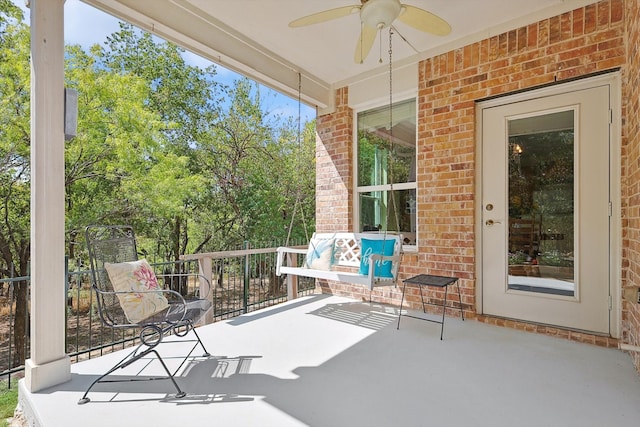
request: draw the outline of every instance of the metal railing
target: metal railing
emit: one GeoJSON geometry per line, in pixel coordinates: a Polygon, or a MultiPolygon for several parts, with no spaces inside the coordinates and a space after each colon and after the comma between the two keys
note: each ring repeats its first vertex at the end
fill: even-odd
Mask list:
{"type": "MultiPolygon", "coordinates": [[[[9,389],[11,386],[11,380],[12,376],[21,372],[24,370],[24,360],[16,360],[16,353],[28,354],[29,350],[29,342],[28,338],[24,339],[20,351],[16,351],[15,343],[14,320],[16,316],[16,296],[15,294],[16,284],[27,281],[27,287],[29,282],[29,277],[13,277],[0,280],[0,380],[7,379],[9,389]]],[[[25,327],[28,331],[29,320],[28,315],[28,296],[26,297],[27,304],[24,308],[25,317],[23,318],[25,327]]]]}
{"type": "MultiPolygon", "coordinates": [[[[204,272],[200,270],[203,264],[196,259],[188,259],[175,262],[150,262],[159,280],[166,282],[171,280],[171,271],[197,271],[212,279],[209,295],[213,303],[213,316],[209,319],[214,322],[287,301],[287,289],[283,278],[275,276],[276,248],[251,248],[247,243],[244,249],[224,252],[216,252],[210,263],[210,271],[204,272]]],[[[103,327],[97,312],[95,296],[91,289],[89,270],[83,268],[79,261],[74,271],[69,271],[69,263],[66,259],[66,281],[65,285],[66,303],[65,347],[73,363],[134,345],[138,336],[133,330],[121,331],[103,327]]],[[[24,348],[16,352],[14,331],[15,317],[15,297],[16,283],[23,282],[30,284],[30,277],[13,277],[0,280],[0,380],[6,380],[11,388],[11,381],[24,372],[24,359],[29,358],[29,298],[27,294],[24,323],[27,335],[24,341],[24,348]],[[16,359],[16,354],[24,354],[24,358],[16,359]]],[[[298,294],[307,294],[313,292],[315,285],[314,279],[300,280],[298,294]]]]}

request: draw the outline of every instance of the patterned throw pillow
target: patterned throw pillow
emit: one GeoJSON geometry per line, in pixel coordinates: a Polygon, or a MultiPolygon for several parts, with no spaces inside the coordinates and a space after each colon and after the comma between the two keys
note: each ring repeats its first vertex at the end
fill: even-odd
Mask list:
{"type": "MultiPolygon", "coordinates": [[[[395,240],[381,240],[361,239],[361,240],[361,259],[359,273],[365,275],[369,275],[369,270],[370,256],[373,254],[380,254],[386,256],[393,256],[395,240]]],[[[376,264],[374,268],[374,276],[379,277],[392,278],[392,261],[376,261],[376,264]]]]}
{"type": "Polygon", "coordinates": [[[149,292],[147,291],[159,290],[157,279],[150,265],[144,258],[137,261],[118,263],[105,263],[104,265],[109,277],[115,291],[129,293],[117,294],[122,308],[129,322],[133,323],[137,323],[168,307],[168,302],[161,292],[149,292]]]}
{"type": "Polygon", "coordinates": [[[331,270],[334,261],[335,247],[335,238],[327,239],[320,239],[312,238],[309,244],[308,251],[305,259],[304,266],[306,268],[320,270],[331,270]]]}

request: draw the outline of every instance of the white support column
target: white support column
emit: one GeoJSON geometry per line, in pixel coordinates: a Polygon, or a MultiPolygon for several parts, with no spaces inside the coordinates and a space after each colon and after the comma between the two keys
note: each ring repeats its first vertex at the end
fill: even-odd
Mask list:
{"type": "Polygon", "coordinates": [[[65,276],[64,265],[65,243],[64,130],[64,0],[30,0],[31,50],[31,358],[26,361],[25,372],[25,386],[31,393],[70,380],[70,360],[65,351],[65,276]]]}

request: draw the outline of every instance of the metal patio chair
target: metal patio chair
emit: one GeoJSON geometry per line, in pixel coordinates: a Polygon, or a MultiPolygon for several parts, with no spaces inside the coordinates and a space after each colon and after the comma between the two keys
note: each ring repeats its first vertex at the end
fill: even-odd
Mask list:
{"type": "Polygon", "coordinates": [[[170,379],[176,390],[176,398],[182,398],[187,394],[179,387],[174,377],[198,346],[202,346],[204,358],[210,356],[194,328],[197,323],[212,306],[206,295],[199,295],[198,288],[202,276],[192,273],[179,273],[160,276],[163,286],[158,284],[158,280],[145,259],[138,259],[136,240],[133,229],[128,226],[88,226],[85,231],[90,263],[92,286],[97,296],[97,306],[101,321],[107,327],[117,330],[138,329],[140,343],[128,355],[90,385],[77,404],[89,403],[88,393],[97,383],[139,381],[170,379]],[[157,358],[167,375],[158,377],[130,378],[119,378],[110,375],[120,368],[124,368],[152,353],[157,358]],[[161,342],[167,343],[186,342],[194,344],[174,372],[170,371],[157,349],[161,342]],[[167,288],[169,283],[178,288],[180,292],[167,288]],[[168,334],[176,338],[163,340],[168,334]],[[193,338],[187,338],[188,332],[193,332],[193,338]]]}

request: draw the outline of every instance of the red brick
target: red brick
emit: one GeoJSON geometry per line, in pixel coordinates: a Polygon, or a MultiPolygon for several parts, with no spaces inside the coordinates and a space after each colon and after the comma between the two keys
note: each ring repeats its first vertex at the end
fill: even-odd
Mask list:
{"type": "Polygon", "coordinates": [[[580,8],[573,11],[573,16],[572,20],[573,26],[572,31],[574,37],[578,37],[584,33],[584,9],[580,8]]]}
{"type": "Polygon", "coordinates": [[[597,7],[598,21],[597,25],[598,29],[602,29],[608,27],[610,20],[610,1],[602,1],[597,3],[597,7]]]}
{"type": "Polygon", "coordinates": [[[584,18],[585,22],[584,27],[584,33],[590,33],[596,30],[597,24],[597,7],[594,3],[585,7],[585,13],[584,18]]]}

